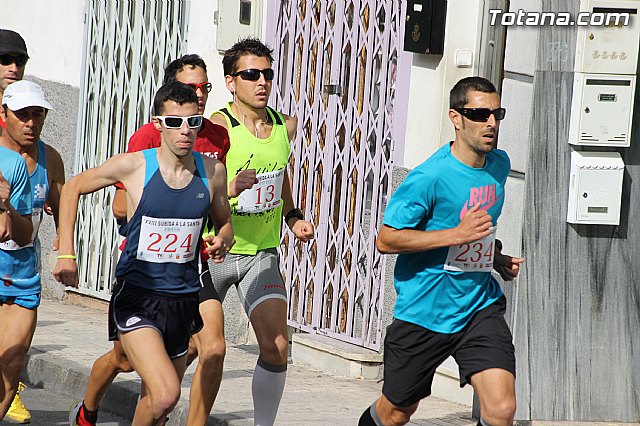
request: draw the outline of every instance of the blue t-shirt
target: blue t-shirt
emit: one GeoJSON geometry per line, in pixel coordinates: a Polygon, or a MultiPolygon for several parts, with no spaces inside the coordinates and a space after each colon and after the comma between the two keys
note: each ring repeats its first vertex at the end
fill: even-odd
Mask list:
{"type": "MultiPolygon", "coordinates": [[[[504,202],[504,185],[510,170],[510,160],[504,151],[496,149],[487,155],[484,168],[473,168],[461,162],[451,154],[450,144],[446,144],[423,163],[411,171],[392,196],[386,209],[383,224],[396,229],[439,230],[455,228],[470,208],[479,203],[481,209],[488,211],[495,227],[504,202]]],[[[474,314],[492,303],[502,296],[502,291],[490,272],[469,272],[445,269],[450,247],[398,255],[394,276],[394,283],[398,295],[394,313],[395,318],[416,324],[436,332],[445,333],[454,333],[461,330],[471,319],[474,314]]],[[[476,253],[474,243],[454,251],[453,258],[482,260],[489,257],[494,245],[487,245],[476,253]]]]}
{"type": "MultiPolygon", "coordinates": [[[[0,294],[7,296],[14,296],[32,294],[40,291],[40,275],[33,269],[24,267],[25,263],[31,262],[35,257],[35,249],[30,247],[14,250],[7,250],[0,244],[0,279],[3,283],[0,287],[0,294]]],[[[0,147],[0,170],[4,178],[9,182],[11,189],[10,203],[20,215],[31,215],[33,206],[33,195],[30,183],[28,171],[25,160],[19,154],[7,148],[0,147]]]]}

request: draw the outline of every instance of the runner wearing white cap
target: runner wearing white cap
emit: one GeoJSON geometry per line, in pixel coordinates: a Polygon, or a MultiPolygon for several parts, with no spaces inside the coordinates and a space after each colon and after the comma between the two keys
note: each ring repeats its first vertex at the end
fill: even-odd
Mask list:
{"type": "MultiPolygon", "coordinates": [[[[2,29],[0,32],[0,100],[4,91],[10,84],[22,80],[27,62],[29,58],[25,41],[17,32],[10,30],[2,29]]],[[[6,416],[19,423],[28,423],[32,416],[22,402],[20,396],[20,391],[26,386],[19,382],[19,388],[9,409],[6,416]]],[[[0,114],[0,135],[2,135],[6,124],[0,114]]]]}
{"type": "Polygon", "coordinates": [[[14,235],[14,239],[0,242],[0,269],[3,283],[0,288],[0,352],[4,354],[0,361],[4,383],[2,399],[0,403],[0,419],[6,415],[15,421],[26,422],[30,421],[30,414],[15,395],[19,388],[18,379],[35,330],[37,311],[40,301],[41,286],[40,279],[40,247],[37,235],[45,203],[51,208],[56,224],[58,211],[60,190],[64,182],[64,166],[60,155],[55,149],[40,140],[40,135],[47,113],[52,107],[40,86],[30,81],[17,81],[4,90],[0,115],[6,122],[6,128],[0,139],[0,146],[3,150],[16,152],[13,164],[26,164],[32,204],[31,217],[33,231],[24,239],[14,235]],[[11,413],[7,412],[11,403],[11,413]]]}

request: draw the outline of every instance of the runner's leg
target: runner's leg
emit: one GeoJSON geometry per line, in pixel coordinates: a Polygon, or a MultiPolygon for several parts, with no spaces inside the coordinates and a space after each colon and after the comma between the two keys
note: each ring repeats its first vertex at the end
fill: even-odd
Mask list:
{"type": "Polygon", "coordinates": [[[501,426],[512,425],[516,409],[515,386],[515,377],[508,371],[497,368],[492,368],[477,373],[471,376],[471,383],[478,398],[480,403],[481,420],[493,426],[501,426]]]}
{"type": "Polygon", "coordinates": [[[19,376],[23,368],[26,354],[31,344],[37,321],[37,309],[28,309],[12,303],[2,303],[0,307],[0,370],[3,380],[3,385],[1,389],[0,420],[4,417],[10,406],[18,387],[19,376]]]}
{"type": "Polygon", "coordinates": [[[221,384],[226,346],[224,334],[224,316],[221,301],[210,299],[200,303],[200,314],[204,322],[204,326],[201,331],[191,337],[196,345],[199,358],[197,367],[193,377],[190,393],[190,403],[187,424],[192,425],[205,425],[210,413],[221,384]]]}
{"type": "Polygon", "coordinates": [[[132,425],[153,425],[165,418],[179,400],[181,388],[180,383],[186,367],[186,354],[174,360],[170,359],[165,349],[165,344],[162,337],[157,330],[147,327],[143,327],[120,335],[120,340],[130,362],[145,383],[146,392],[137,405],[132,425]]]}
{"type": "Polygon", "coordinates": [[[287,304],[283,299],[272,298],[259,303],[251,314],[251,321],[258,341],[260,352],[259,358],[253,374],[252,390],[254,405],[254,425],[267,426],[273,425],[284,389],[286,376],[288,349],[287,316],[287,304]]]}
{"type": "Polygon", "coordinates": [[[84,397],[84,404],[86,408],[91,411],[97,411],[101,401],[108,388],[119,373],[124,372],[130,372],[134,370],[129,362],[120,342],[115,340],[113,349],[103,355],[95,361],[88,379],[87,387],[84,397]]]}

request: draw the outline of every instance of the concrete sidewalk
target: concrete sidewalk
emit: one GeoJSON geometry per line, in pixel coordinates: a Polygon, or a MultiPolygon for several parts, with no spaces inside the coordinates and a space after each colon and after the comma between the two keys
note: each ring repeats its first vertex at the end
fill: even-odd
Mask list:
{"type": "MultiPolygon", "coordinates": [[[[24,373],[27,383],[69,396],[69,402],[82,399],[88,375],[94,360],[113,346],[107,339],[107,314],[101,311],[56,301],[44,300],[39,309],[37,328],[24,373]]],[[[379,396],[381,384],[375,381],[351,379],[336,377],[301,366],[290,364],[284,396],[279,411],[277,424],[288,425],[355,425],[362,411],[379,396]]],[[[253,412],[251,390],[251,379],[257,356],[257,347],[252,345],[228,345],[223,380],[209,423],[216,425],[253,425],[253,412]]],[[[428,399],[422,405],[414,423],[422,425],[472,425],[469,408],[442,400],[428,399]]],[[[105,397],[101,408],[131,418],[139,390],[139,379],[135,373],[120,375],[105,397]]],[[[195,365],[191,365],[184,379],[181,400],[169,419],[172,425],[184,425],[186,421],[189,389],[195,365]]]]}
{"type": "MultiPolygon", "coordinates": [[[[56,301],[44,300],[39,309],[38,325],[23,375],[27,383],[69,396],[69,402],[82,399],[88,375],[94,360],[112,347],[107,338],[107,316],[105,312],[56,301]]],[[[343,378],[333,376],[301,366],[290,364],[284,396],[278,414],[277,425],[356,425],[361,412],[379,396],[382,384],[375,381],[343,378]]],[[[209,421],[213,425],[253,425],[251,379],[257,356],[257,347],[250,345],[228,345],[223,381],[209,421]]],[[[411,424],[440,426],[457,425],[476,425],[470,417],[471,408],[435,398],[429,398],[422,402],[411,424]]],[[[139,391],[139,380],[134,373],[120,375],[105,397],[101,408],[131,418],[139,391]]],[[[183,385],[181,400],[170,417],[170,425],[184,425],[186,421],[189,389],[194,369],[193,364],[187,372],[183,385]]],[[[533,422],[537,425],[550,425],[550,422],[533,422]]]]}

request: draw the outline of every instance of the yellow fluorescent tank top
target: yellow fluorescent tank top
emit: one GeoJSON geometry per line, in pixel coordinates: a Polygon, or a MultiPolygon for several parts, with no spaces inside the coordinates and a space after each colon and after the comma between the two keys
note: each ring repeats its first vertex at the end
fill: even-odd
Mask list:
{"type": "Polygon", "coordinates": [[[227,121],[230,144],[230,148],[226,156],[227,179],[230,183],[241,170],[255,169],[258,181],[252,188],[244,191],[238,197],[230,198],[231,216],[236,242],[230,252],[237,254],[248,254],[253,255],[260,250],[277,247],[280,242],[283,203],[281,197],[284,173],[290,153],[290,145],[284,115],[268,107],[267,111],[273,124],[271,135],[265,139],[256,138],[233,113],[229,102],[228,106],[214,113],[223,115],[227,121]]]}

